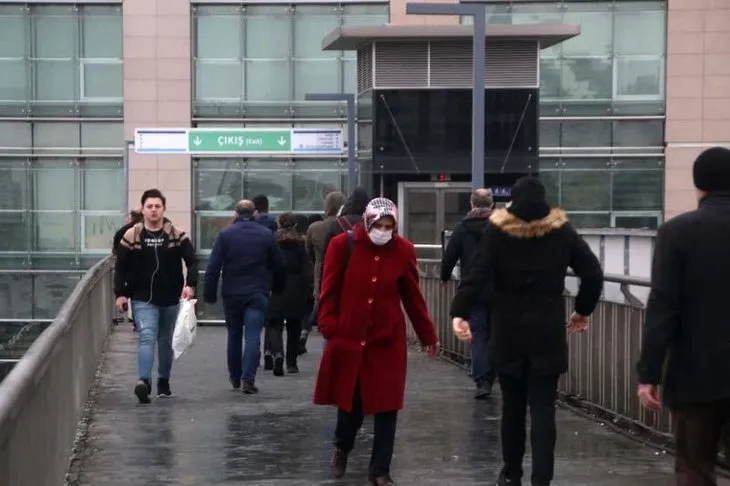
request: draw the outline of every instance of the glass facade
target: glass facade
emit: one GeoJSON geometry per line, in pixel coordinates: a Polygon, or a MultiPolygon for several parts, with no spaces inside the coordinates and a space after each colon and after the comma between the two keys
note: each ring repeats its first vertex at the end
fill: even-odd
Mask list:
{"type": "MultiPolygon", "coordinates": [[[[356,93],[356,56],[355,52],[321,51],[323,37],[342,25],[375,25],[388,23],[388,4],[377,4],[278,5],[197,6],[193,8],[193,47],[194,69],[193,108],[195,127],[295,128],[303,127],[341,128],[346,136],[346,111],[344,103],[305,102],[306,93],[356,93]]],[[[321,212],[325,193],[345,187],[346,160],[337,158],[198,158],[193,161],[193,201],[197,249],[203,253],[208,252],[218,231],[230,221],[233,208],[240,198],[264,194],[269,196],[272,213],[291,211],[307,213],[321,212]]]]}
{"type": "MultiPolygon", "coordinates": [[[[0,269],[83,269],[110,252],[112,234],[123,222],[126,205],[126,176],[123,159],[122,38],[122,5],[74,5],[0,4],[0,178],[0,269]]],[[[75,283],[62,274],[50,274],[41,279],[43,286],[33,285],[37,302],[56,299],[59,289],[72,290],[75,283]]],[[[22,290],[25,276],[2,273],[0,277],[0,295],[10,295],[10,289],[22,290]]],[[[13,305],[34,305],[14,297],[8,306],[0,306],[0,319],[16,315],[13,305]]]]}
{"type": "Polygon", "coordinates": [[[519,2],[488,5],[488,24],[566,23],[582,25],[582,35],[541,51],[540,64],[540,170],[553,202],[570,211],[572,220],[578,227],[656,227],[661,219],[663,204],[663,153],[665,98],[666,3],[657,1],[565,2],[519,2]]]}

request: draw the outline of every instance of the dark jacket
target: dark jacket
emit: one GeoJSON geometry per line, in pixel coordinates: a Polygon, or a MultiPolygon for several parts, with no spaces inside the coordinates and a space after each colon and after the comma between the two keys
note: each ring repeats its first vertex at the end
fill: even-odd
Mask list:
{"type": "Polygon", "coordinates": [[[112,253],[116,255],[118,253],[118,249],[122,239],[125,233],[137,223],[134,222],[128,222],[118,230],[116,232],[114,235],[113,240],[112,253]]]}
{"type": "Polygon", "coordinates": [[[216,302],[219,276],[222,268],[223,278],[221,293],[223,299],[241,299],[245,300],[262,295],[268,298],[270,292],[279,293],[283,290],[285,279],[282,257],[275,240],[274,233],[250,217],[238,217],[232,224],[221,231],[215,241],[209,259],[205,275],[204,298],[205,302],[212,303],[216,302]]]}
{"type": "Polygon", "coordinates": [[[494,281],[494,298],[492,302],[492,337],[490,341],[490,357],[496,371],[519,376],[527,366],[532,375],[560,374],[568,370],[568,357],[565,306],[563,294],[568,266],[572,268],[581,280],[574,310],[583,315],[590,315],[597,304],[602,290],[603,276],[599,261],[585,242],[569,223],[563,210],[551,209],[545,217],[529,221],[522,220],[505,208],[492,212],[490,220],[452,303],[451,315],[466,319],[489,279],[494,281]]]}
{"type": "Polygon", "coordinates": [[[638,364],[639,381],[643,384],[663,384],[664,403],[669,405],[730,399],[730,324],[727,308],[730,295],[730,194],[713,194],[702,199],[697,210],[682,214],[666,222],[659,228],[654,251],[651,280],[651,291],[648,300],[640,360],[638,364]]]}
{"type": "Polygon", "coordinates": [[[183,286],[196,287],[198,274],[195,250],[187,234],[166,219],[162,229],[154,232],[146,229],[143,222],[134,224],[125,232],[117,249],[117,257],[115,271],[115,295],[129,297],[134,300],[150,303],[159,306],[172,306],[179,302],[183,286]],[[187,268],[187,278],[183,274],[183,259],[187,268]]]}
{"type": "Polygon", "coordinates": [[[344,195],[338,192],[334,192],[328,194],[325,198],[325,219],[311,223],[306,232],[305,245],[308,254],[314,265],[314,299],[318,299],[320,280],[324,258],[324,248],[325,240],[330,230],[330,226],[335,219],[337,213],[344,202],[344,195]]]}
{"type": "MultiPolygon", "coordinates": [[[[469,212],[465,218],[456,226],[442,258],[441,271],[441,281],[448,282],[451,278],[453,270],[457,263],[460,262],[460,270],[462,274],[468,273],[470,266],[471,259],[484,233],[491,212],[490,208],[475,208],[469,212]]],[[[489,284],[484,286],[479,301],[484,302],[490,300],[493,290],[489,284]]]]}
{"type": "Polygon", "coordinates": [[[276,241],[282,255],[285,274],[285,285],[280,295],[272,295],[269,301],[268,318],[283,319],[287,318],[298,319],[308,317],[311,312],[313,276],[313,265],[305,250],[304,239],[294,227],[290,229],[280,229],[275,232],[276,241]]]}
{"type": "Polygon", "coordinates": [[[262,213],[255,218],[257,222],[272,231],[276,231],[278,227],[275,216],[273,216],[268,213],[262,213]]]}

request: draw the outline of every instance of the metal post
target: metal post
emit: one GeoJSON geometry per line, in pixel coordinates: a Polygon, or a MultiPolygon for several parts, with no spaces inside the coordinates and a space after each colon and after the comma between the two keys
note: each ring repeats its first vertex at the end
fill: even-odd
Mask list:
{"type": "Polygon", "coordinates": [[[469,16],[473,17],[473,76],[472,125],[472,188],[477,189],[483,187],[485,168],[484,164],[485,152],[485,63],[486,51],[485,47],[486,41],[486,4],[478,3],[459,4],[433,3],[406,3],[406,14],[417,15],[450,15],[469,16]]]}
{"type": "Polygon", "coordinates": [[[355,95],[350,93],[345,94],[341,93],[307,93],[304,100],[311,101],[345,101],[347,106],[347,127],[348,145],[347,149],[348,169],[347,194],[352,194],[357,184],[356,165],[356,129],[355,122],[356,118],[355,105],[355,95]]]}

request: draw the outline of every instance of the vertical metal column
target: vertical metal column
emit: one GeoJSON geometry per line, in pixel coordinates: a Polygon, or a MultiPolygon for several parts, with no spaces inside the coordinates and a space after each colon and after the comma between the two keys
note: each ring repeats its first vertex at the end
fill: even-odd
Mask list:
{"type": "Polygon", "coordinates": [[[474,33],[473,38],[473,76],[472,125],[472,171],[471,182],[473,190],[484,186],[485,130],[485,93],[486,21],[486,5],[479,3],[458,4],[434,3],[406,3],[406,14],[417,15],[448,15],[471,16],[473,20],[474,33]]]}

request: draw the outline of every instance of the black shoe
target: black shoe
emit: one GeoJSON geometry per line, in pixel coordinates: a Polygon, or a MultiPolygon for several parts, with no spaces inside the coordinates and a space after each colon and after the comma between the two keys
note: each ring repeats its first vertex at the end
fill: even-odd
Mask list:
{"type": "Polygon", "coordinates": [[[498,479],[497,486],[522,486],[521,479],[511,479],[506,476],[506,472],[504,468],[500,472],[498,479]]]}
{"type": "Polygon", "coordinates": [[[249,395],[253,394],[257,394],[260,390],[255,386],[253,382],[246,380],[245,379],[242,383],[242,392],[249,395]]]}
{"type": "Polygon", "coordinates": [[[286,367],[287,374],[295,374],[299,373],[299,369],[298,369],[297,365],[290,365],[286,367]]]}
{"type": "Polygon", "coordinates": [[[231,378],[229,378],[229,381],[233,389],[237,390],[241,388],[241,379],[231,378]]]}
{"type": "Polygon", "coordinates": [[[298,355],[300,355],[307,354],[306,341],[300,341],[298,349],[298,355]]]}
{"type": "Polygon", "coordinates": [[[483,382],[478,384],[475,393],[474,398],[478,400],[484,400],[490,397],[492,393],[492,382],[483,382]]]}
{"type": "Polygon", "coordinates": [[[264,369],[268,371],[273,370],[274,368],[274,362],[273,358],[270,354],[264,356],[264,369]]]}
{"type": "Polygon", "coordinates": [[[340,449],[335,449],[330,465],[334,478],[338,479],[343,477],[346,472],[348,460],[348,453],[347,453],[340,449]]]}
{"type": "Polygon", "coordinates": [[[159,378],[157,382],[158,398],[169,398],[173,396],[170,387],[169,383],[169,379],[159,378]]]}
{"type": "Polygon", "coordinates": [[[284,368],[283,370],[284,363],[284,359],[282,356],[278,356],[274,358],[274,362],[273,371],[274,376],[283,376],[284,374],[284,368]]]}
{"type": "Polygon", "coordinates": [[[137,384],[134,389],[134,393],[138,399],[140,404],[147,404],[151,403],[150,395],[151,393],[151,386],[148,380],[139,380],[137,384]]]}

